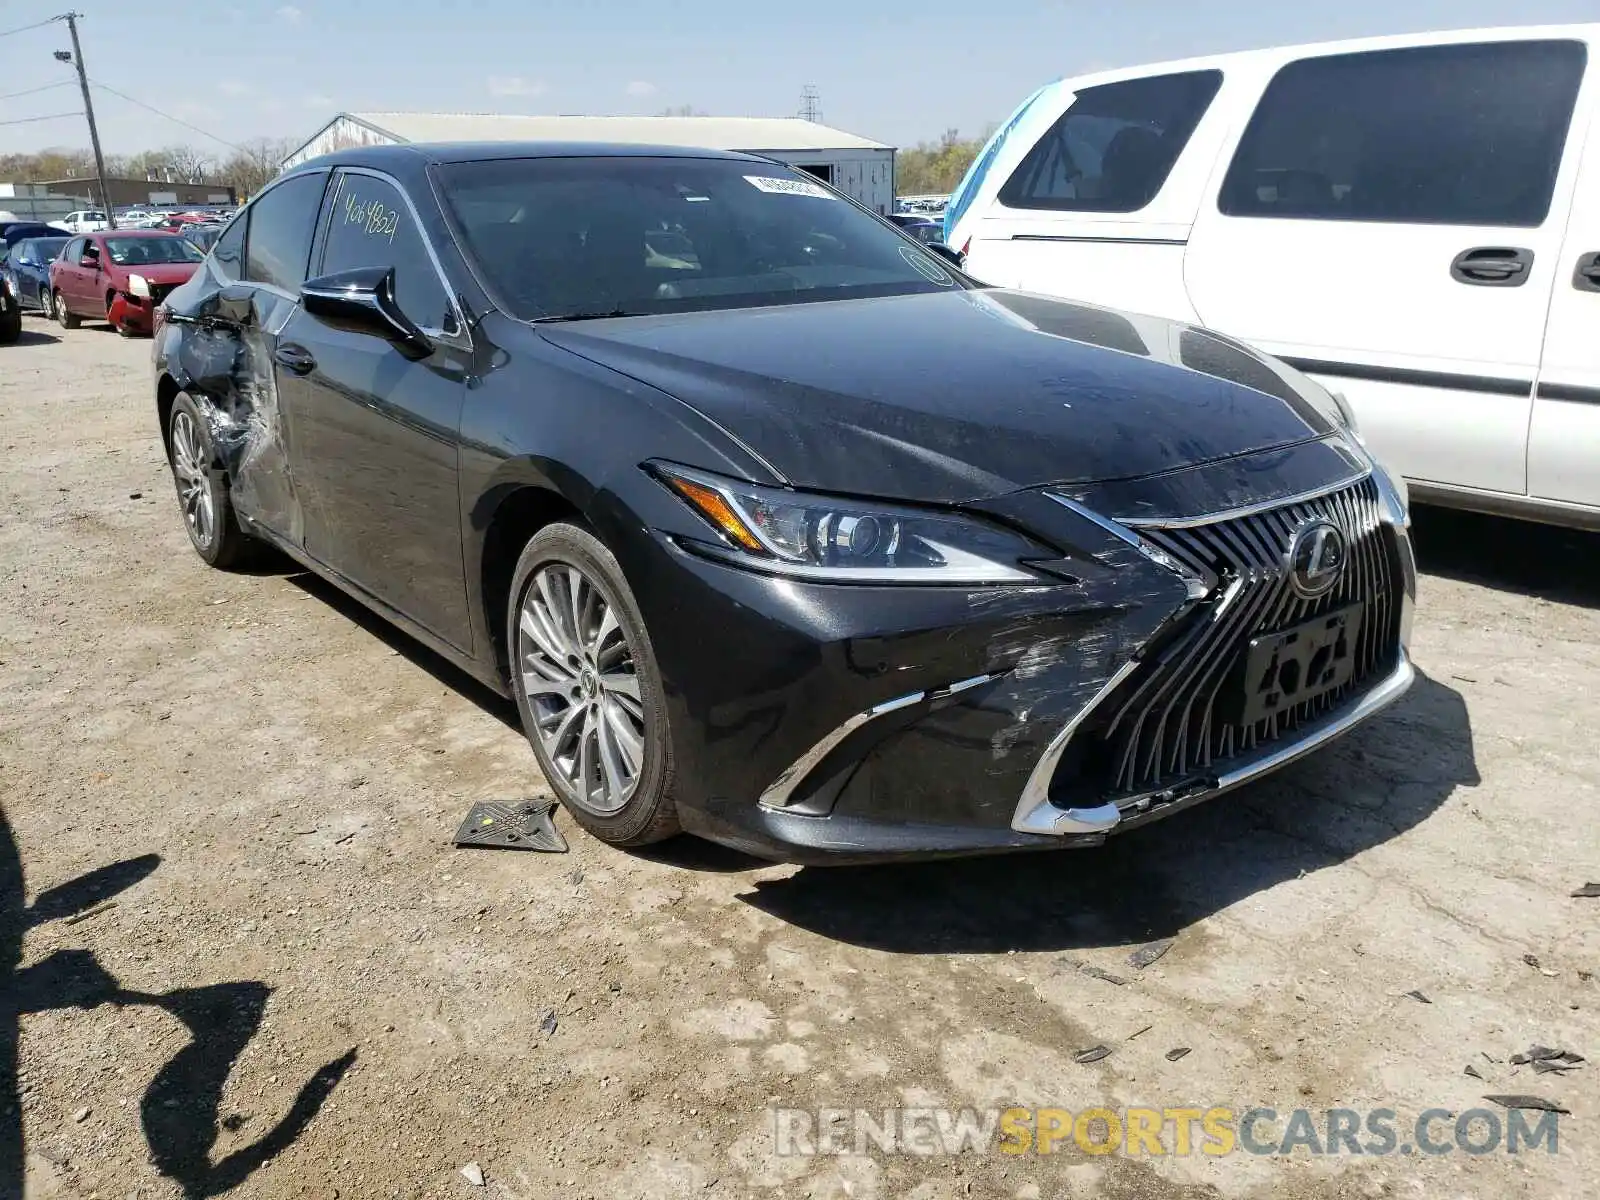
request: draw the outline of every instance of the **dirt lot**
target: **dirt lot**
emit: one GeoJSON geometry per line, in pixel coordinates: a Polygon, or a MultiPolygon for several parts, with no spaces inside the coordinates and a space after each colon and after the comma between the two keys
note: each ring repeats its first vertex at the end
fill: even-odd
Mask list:
{"type": "MultiPolygon", "coordinates": [[[[92,326],[67,334],[29,317],[24,344],[0,350],[0,789],[26,880],[26,912],[0,823],[0,973],[0,1036],[0,1131],[21,1121],[28,1197],[583,1197],[1590,1197],[1600,1168],[1600,1065],[1541,1075],[1507,1060],[1533,1043],[1600,1056],[1600,904],[1569,893],[1600,874],[1600,539],[1476,518],[1419,514],[1425,576],[1414,645],[1425,678],[1392,714],[1275,780],[1086,853],[873,870],[773,868],[690,842],[641,858],[602,848],[563,819],[570,855],[455,851],[448,840],[470,801],[546,794],[513,710],[288,564],[247,576],[209,571],[187,547],[150,411],[147,346],[92,326]],[[1563,1103],[1558,1154],[1121,1156],[1008,1154],[791,1156],[776,1154],[773,1107],[1253,1107],[1397,1111],[1401,1143],[1423,1110],[1488,1108],[1486,1093],[1531,1093],[1563,1103]],[[1127,965],[1132,947],[1169,936],[1175,947],[1143,971],[1127,965]],[[4,1059],[20,1020],[20,1079],[12,1086],[4,1059]],[[1111,1055],[1084,1066],[1073,1055],[1103,1042],[1111,1055]],[[459,1173],[471,1161],[488,1177],[480,1191],[459,1173]]],[[[0,1194],[20,1152],[0,1139],[0,1194]]]]}

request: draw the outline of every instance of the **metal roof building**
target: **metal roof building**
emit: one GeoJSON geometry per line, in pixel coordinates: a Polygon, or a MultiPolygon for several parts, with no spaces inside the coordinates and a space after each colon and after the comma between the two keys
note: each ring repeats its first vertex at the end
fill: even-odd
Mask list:
{"type": "Polygon", "coordinates": [[[742,151],[774,158],[822,178],[881,214],[892,211],[894,202],[894,147],[798,118],[719,117],[537,116],[522,114],[375,113],[340,113],[284,160],[285,169],[325,153],[357,146],[449,141],[610,142],[742,151]]]}

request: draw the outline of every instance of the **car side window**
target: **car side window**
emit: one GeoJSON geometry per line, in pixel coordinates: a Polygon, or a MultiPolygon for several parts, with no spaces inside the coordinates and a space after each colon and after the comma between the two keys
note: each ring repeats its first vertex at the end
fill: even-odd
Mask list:
{"type": "Polygon", "coordinates": [[[1123,81],[1084,88],[1023,159],[998,194],[1000,202],[1009,208],[1098,212],[1134,212],[1147,206],[1156,196],[1221,85],[1223,73],[1213,69],[1123,81]]]}
{"type": "Polygon", "coordinates": [[[1551,40],[1433,46],[1308,58],[1287,64],[1272,79],[1243,135],[1218,197],[1224,215],[1425,224],[1537,227],[1547,216],[1586,59],[1586,47],[1580,42],[1551,40]]]}
{"type": "Polygon", "coordinates": [[[271,285],[294,296],[305,279],[313,234],[327,176],[321,172],[292,177],[266,191],[248,207],[249,228],[245,243],[244,280],[271,285]]]}
{"type": "Polygon", "coordinates": [[[372,176],[348,173],[341,175],[339,188],[331,207],[325,250],[320,272],[325,275],[363,267],[392,267],[395,272],[395,296],[401,311],[422,328],[440,330],[450,325],[451,311],[448,296],[403,194],[391,183],[372,176]]]}
{"type": "Polygon", "coordinates": [[[85,239],[81,245],[77,262],[81,265],[90,265],[99,261],[100,250],[98,244],[90,239],[85,239]]]}
{"type": "Polygon", "coordinates": [[[236,281],[241,278],[243,270],[243,257],[248,219],[248,214],[236,218],[213,246],[211,253],[218,274],[228,281],[236,281]]]}
{"type": "Polygon", "coordinates": [[[78,238],[68,243],[63,249],[58,259],[65,263],[74,264],[78,263],[83,246],[84,239],[78,238]]]}

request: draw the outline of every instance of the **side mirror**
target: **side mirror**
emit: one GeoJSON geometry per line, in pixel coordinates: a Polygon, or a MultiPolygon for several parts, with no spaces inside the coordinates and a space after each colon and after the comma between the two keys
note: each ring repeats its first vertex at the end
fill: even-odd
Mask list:
{"type": "Polygon", "coordinates": [[[400,310],[394,296],[394,267],[372,267],[349,270],[306,281],[299,291],[305,311],[331,327],[384,338],[409,357],[420,358],[432,353],[434,346],[421,329],[400,310]]]}
{"type": "Polygon", "coordinates": [[[958,269],[964,269],[965,256],[942,241],[935,241],[925,244],[928,250],[945,259],[958,269]]]}

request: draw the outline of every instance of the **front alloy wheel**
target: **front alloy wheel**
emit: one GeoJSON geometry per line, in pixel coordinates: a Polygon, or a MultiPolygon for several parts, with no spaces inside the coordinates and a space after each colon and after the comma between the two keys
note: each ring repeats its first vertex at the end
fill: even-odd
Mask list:
{"type": "Polygon", "coordinates": [[[545,775],[577,821],[599,837],[615,845],[642,845],[677,833],[678,825],[670,793],[672,766],[663,690],[644,622],[615,558],[600,540],[577,525],[558,523],[538,531],[524,549],[513,577],[507,634],[513,687],[523,723],[545,775]]]}
{"type": "Polygon", "coordinates": [[[522,681],[546,757],[557,768],[575,803],[597,816],[612,816],[625,806],[636,788],[643,761],[645,726],[634,653],[611,606],[590,578],[575,566],[558,562],[538,569],[525,595],[519,619],[518,656],[523,672],[522,681]]]}

